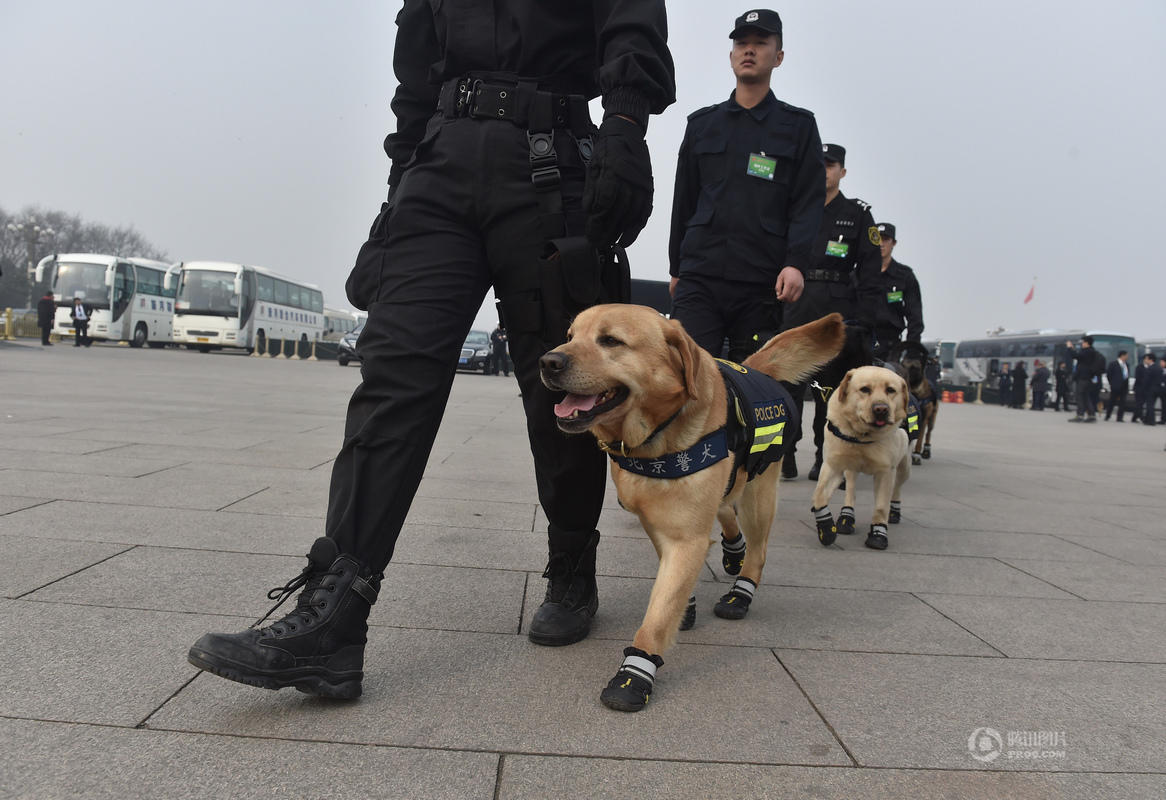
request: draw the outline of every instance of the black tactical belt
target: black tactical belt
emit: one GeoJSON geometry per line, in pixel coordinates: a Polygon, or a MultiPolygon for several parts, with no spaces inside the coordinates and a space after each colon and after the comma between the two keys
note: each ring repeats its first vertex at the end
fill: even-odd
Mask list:
{"type": "Polygon", "coordinates": [[[813,281],[836,282],[842,283],[849,281],[849,273],[845,273],[835,270],[828,270],[816,269],[807,271],[804,277],[806,281],[813,281]]]}
{"type": "Polygon", "coordinates": [[[585,135],[590,125],[590,119],[586,97],[578,94],[564,94],[538,90],[535,83],[490,82],[470,77],[447,80],[442,86],[436,108],[447,118],[497,119],[510,122],[527,130],[546,131],[556,128],[570,129],[578,135],[585,135]]]}

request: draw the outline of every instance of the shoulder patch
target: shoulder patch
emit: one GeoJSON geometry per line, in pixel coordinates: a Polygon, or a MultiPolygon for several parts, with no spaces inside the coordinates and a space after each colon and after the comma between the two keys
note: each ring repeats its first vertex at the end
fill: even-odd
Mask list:
{"type": "Polygon", "coordinates": [[[881,237],[877,227],[872,225],[873,226],[868,227],[868,236],[870,243],[876,246],[881,245],[881,237]]]}
{"type": "Polygon", "coordinates": [[[722,104],[714,104],[695,110],[686,117],[689,121],[707,114],[717,109],[722,104]]]}
{"type": "Polygon", "coordinates": [[[806,116],[812,119],[815,115],[810,110],[794,106],[779,99],[776,101],[778,106],[787,111],[806,116]]]}

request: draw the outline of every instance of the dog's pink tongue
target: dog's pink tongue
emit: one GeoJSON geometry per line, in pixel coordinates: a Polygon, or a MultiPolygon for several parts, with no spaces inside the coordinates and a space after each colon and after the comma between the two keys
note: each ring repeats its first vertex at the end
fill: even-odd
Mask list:
{"type": "Polygon", "coordinates": [[[557,417],[563,418],[568,417],[576,411],[587,411],[594,407],[598,399],[598,395],[592,395],[588,396],[572,394],[568,394],[563,401],[554,406],[554,411],[557,417]]]}

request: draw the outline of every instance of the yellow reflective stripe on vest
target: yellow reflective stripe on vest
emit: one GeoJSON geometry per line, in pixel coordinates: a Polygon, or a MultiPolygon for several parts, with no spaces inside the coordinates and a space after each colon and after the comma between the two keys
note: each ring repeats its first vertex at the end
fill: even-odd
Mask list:
{"type": "Polygon", "coordinates": [[[754,441],[750,449],[750,453],[753,453],[764,450],[774,444],[781,445],[783,440],[783,430],[785,426],[784,421],[774,425],[756,428],[754,441]]]}
{"type": "Polygon", "coordinates": [[[918,431],[918,415],[908,415],[908,424],[909,432],[914,432],[918,431]]]}

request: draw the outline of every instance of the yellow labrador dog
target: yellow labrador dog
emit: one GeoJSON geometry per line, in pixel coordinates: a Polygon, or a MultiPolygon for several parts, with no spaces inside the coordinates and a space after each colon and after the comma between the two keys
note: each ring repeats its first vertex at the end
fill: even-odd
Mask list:
{"type": "Polygon", "coordinates": [[[719,520],[727,538],[738,538],[737,507],[748,547],[734,588],[717,603],[716,614],[731,619],[743,619],[762,576],[769,530],[776,511],[778,468],[764,469],[781,461],[784,427],[797,412],[776,379],[798,382],[837,355],[845,340],[845,327],[838,313],[778,335],[741,365],[719,362],[699,347],[678,323],[645,306],[603,304],[579,313],[568,332],[568,341],[541,357],[541,377],[547,388],[568,393],[555,410],[560,429],[569,433],[591,432],[612,458],[612,476],[622,506],[638,516],[661,560],[643,621],[617,674],[601,694],[601,702],[616,710],[637,711],[647,703],[663,653],[674,641],[709,549],[714,522],[719,520]]]}
{"type": "Polygon", "coordinates": [[[880,366],[866,366],[848,371],[827,403],[827,433],[824,440],[823,463],[812,500],[812,508],[820,541],[825,547],[833,543],[837,534],[853,534],[855,527],[854,505],[857,473],[873,474],[874,480],[874,506],[871,529],[865,543],[867,547],[882,550],[888,547],[887,524],[890,515],[898,516],[902,486],[909,477],[911,464],[907,431],[900,426],[908,413],[909,392],[906,381],[894,371],[880,366]],[[846,478],[845,503],[835,524],[828,506],[829,498],[846,478]]]}

